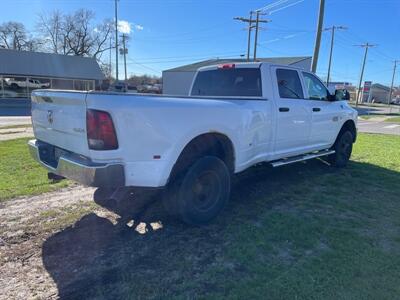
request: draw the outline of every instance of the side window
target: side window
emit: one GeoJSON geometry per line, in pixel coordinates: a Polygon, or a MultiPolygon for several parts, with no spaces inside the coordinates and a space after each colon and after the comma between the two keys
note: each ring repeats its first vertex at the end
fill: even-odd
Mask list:
{"type": "Polygon", "coordinates": [[[308,96],[310,100],[328,100],[328,95],[329,95],[328,91],[324,85],[323,85],[319,79],[318,79],[313,75],[312,74],[303,72],[305,87],[306,88],[308,92],[308,96]]]}
{"type": "Polygon", "coordinates": [[[293,70],[285,69],[276,69],[277,82],[279,91],[280,98],[287,98],[304,99],[303,91],[302,88],[299,76],[297,71],[293,70]]]}

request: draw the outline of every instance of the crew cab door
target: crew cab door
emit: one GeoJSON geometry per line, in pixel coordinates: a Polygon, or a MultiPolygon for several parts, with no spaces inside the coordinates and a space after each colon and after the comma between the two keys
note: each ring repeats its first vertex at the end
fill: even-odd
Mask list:
{"type": "Polygon", "coordinates": [[[323,83],[314,75],[308,72],[302,72],[302,76],[305,94],[305,96],[308,102],[309,109],[312,113],[310,138],[309,143],[315,147],[321,148],[328,147],[334,142],[340,129],[341,112],[340,101],[329,101],[328,97],[329,92],[323,83]]]}
{"type": "Polygon", "coordinates": [[[275,99],[275,111],[276,119],[274,156],[277,158],[300,154],[304,152],[309,146],[309,138],[311,127],[311,113],[308,106],[308,100],[305,100],[299,72],[297,70],[283,67],[272,67],[272,76],[275,99]]]}

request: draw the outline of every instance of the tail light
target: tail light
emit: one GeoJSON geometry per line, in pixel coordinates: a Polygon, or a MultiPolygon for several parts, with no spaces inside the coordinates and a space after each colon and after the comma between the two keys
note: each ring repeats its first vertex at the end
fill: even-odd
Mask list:
{"type": "Polygon", "coordinates": [[[88,109],[86,114],[87,130],[87,137],[89,148],[95,150],[112,150],[118,148],[118,143],[116,134],[113,122],[111,117],[109,113],[103,111],[88,109]]]}
{"type": "Polygon", "coordinates": [[[218,68],[221,69],[230,69],[235,68],[235,64],[221,64],[223,65],[219,65],[218,68]]]}

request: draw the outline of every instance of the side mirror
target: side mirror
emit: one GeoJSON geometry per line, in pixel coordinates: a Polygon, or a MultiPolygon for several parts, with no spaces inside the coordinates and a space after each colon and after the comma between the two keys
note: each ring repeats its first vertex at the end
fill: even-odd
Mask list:
{"type": "Polygon", "coordinates": [[[335,90],[335,98],[337,101],[341,101],[343,100],[347,101],[350,100],[350,93],[345,89],[337,89],[339,90],[335,90]]]}

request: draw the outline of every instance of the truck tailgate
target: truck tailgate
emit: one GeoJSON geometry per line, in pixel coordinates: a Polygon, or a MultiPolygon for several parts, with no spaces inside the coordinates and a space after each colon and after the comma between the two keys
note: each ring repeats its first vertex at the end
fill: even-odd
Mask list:
{"type": "Polygon", "coordinates": [[[87,142],[86,129],[86,92],[74,92],[58,91],[42,90],[32,92],[32,121],[34,133],[37,139],[72,152],[83,155],[88,155],[89,151],[87,142]]]}

